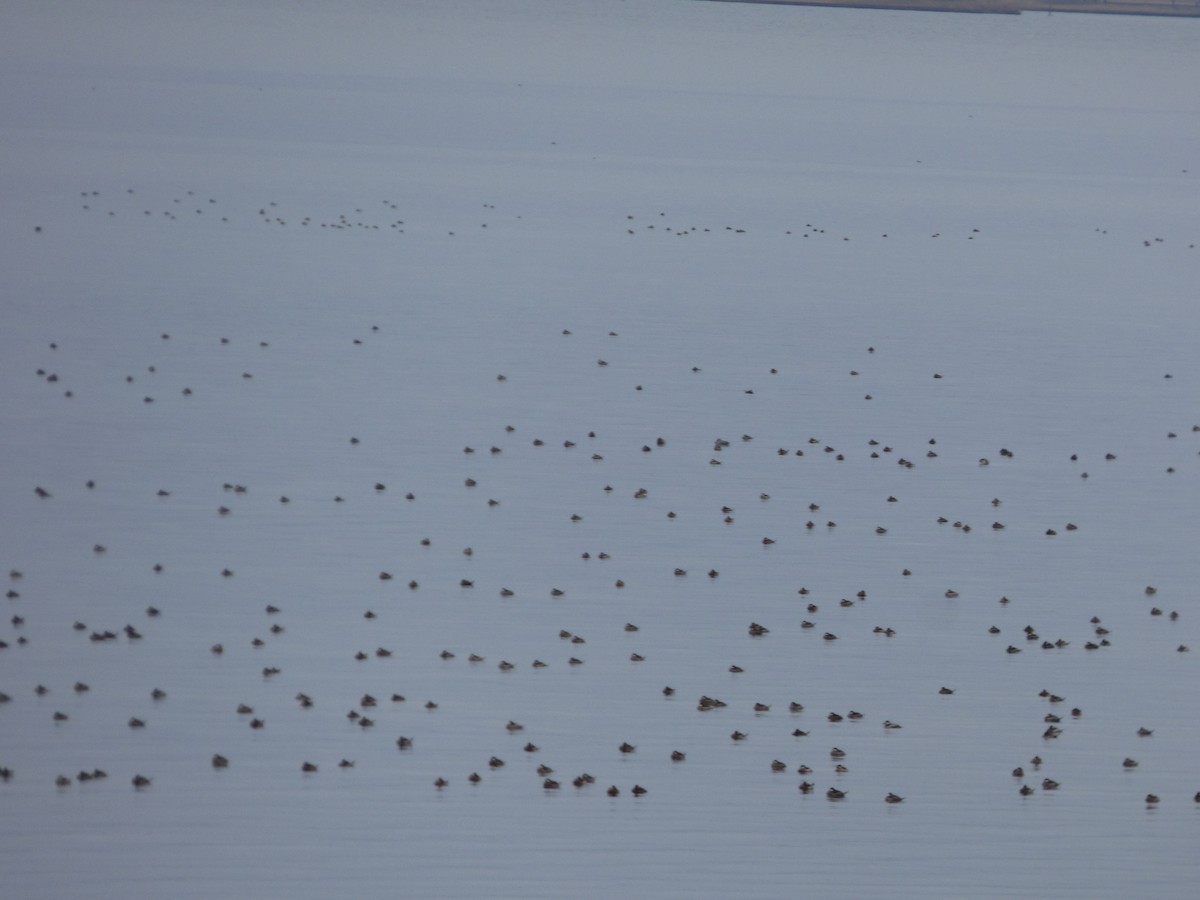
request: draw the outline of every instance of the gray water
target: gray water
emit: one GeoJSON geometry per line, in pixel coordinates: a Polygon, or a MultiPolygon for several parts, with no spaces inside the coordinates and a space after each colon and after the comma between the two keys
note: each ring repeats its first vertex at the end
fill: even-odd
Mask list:
{"type": "Polygon", "coordinates": [[[15,571],[0,633],[0,767],[0,869],[7,897],[651,896],[1186,897],[1198,876],[1197,659],[1196,549],[1200,435],[1197,281],[1200,34],[1194,21],[1078,16],[954,16],[692,2],[151,4],[8,4],[1,29],[0,572],[15,571]],[[702,694],[728,705],[698,712],[702,694]]]}

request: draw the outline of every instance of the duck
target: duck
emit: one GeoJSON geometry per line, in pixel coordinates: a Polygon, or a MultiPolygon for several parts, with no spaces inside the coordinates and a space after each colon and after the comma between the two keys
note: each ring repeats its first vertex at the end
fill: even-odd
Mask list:
{"type": "Polygon", "coordinates": [[[683,751],[675,750],[670,755],[671,760],[675,762],[681,762],[686,759],[686,755],[683,751]]]}
{"type": "Polygon", "coordinates": [[[890,804],[894,804],[898,803],[903,802],[904,798],[894,793],[888,793],[885,798],[885,802],[890,804]]]}
{"type": "Polygon", "coordinates": [[[631,793],[636,796],[641,796],[649,792],[647,789],[639,785],[635,784],[631,789],[631,793]]]}
{"type": "Polygon", "coordinates": [[[831,787],[827,790],[826,795],[827,799],[834,801],[840,800],[845,798],[846,794],[847,793],[836,788],[831,787]]]}
{"type": "Polygon", "coordinates": [[[219,754],[214,754],[211,761],[212,768],[227,768],[229,764],[229,759],[219,754]]]}

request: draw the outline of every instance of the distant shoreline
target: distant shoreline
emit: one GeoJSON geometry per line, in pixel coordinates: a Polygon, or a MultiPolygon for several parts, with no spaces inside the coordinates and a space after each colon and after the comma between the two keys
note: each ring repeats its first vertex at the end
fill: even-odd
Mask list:
{"type": "Polygon", "coordinates": [[[917,11],[1017,15],[1023,12],[1054,12],[1114,15],[1138,15],[1200,18],[1200,0],[1187,0],[1183,2],[1171,2],[1167,0],[1077,0],[713,0],[713,2],[730,2],[781,5],[836,7],[917,11]]]}

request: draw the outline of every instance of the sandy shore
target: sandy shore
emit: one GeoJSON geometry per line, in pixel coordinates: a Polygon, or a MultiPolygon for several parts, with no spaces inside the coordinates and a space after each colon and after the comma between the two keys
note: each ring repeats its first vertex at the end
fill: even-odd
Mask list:
{"type": "Polygon", "coordinates": [[[1019,14],[1024,11],[1033,12],[1063,12],[1101,14],[1200,17],[1200,0],[1188,0],[1184,2],[1156,2],[1152,0],[1047,0],[721,0],[722,2],[761,3],[780,5],[815,6],[994,14],[1019,14]]]}

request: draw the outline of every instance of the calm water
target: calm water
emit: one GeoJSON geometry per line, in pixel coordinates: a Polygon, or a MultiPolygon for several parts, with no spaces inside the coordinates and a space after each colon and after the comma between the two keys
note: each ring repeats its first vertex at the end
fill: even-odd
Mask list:
{"type": "Polygon", "coordinates": [[[685,2],[308,4],[10,4],[0,34],[0,129],[4,142],[0,331],[0,572],[15,571],[0,633],[0,767],[0,870],[11,897],[646,896],[1191,897],[1197,875],[1197,502],[1200,498],[1198,124],[1196,23],[1080,16],[971,17],[685,2]],[[702,694],[728,705],[698,712],[702,694]]]}

